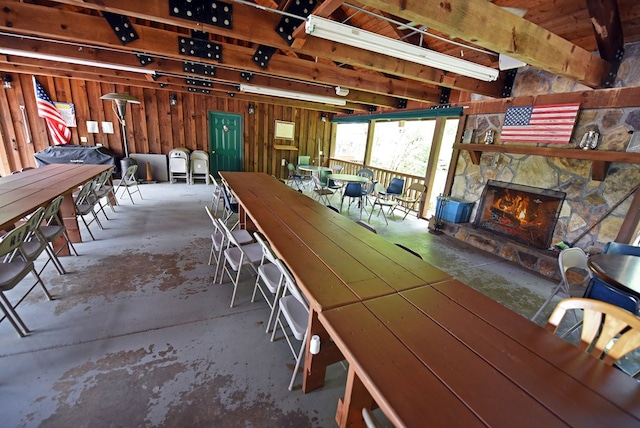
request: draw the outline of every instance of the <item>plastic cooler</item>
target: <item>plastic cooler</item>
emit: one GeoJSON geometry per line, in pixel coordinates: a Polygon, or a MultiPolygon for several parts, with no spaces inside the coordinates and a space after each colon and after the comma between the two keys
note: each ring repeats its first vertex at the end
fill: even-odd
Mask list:
{"type": "Polygon", "coordinates": [[[470,216],[475,202],[471,201],[467,201],[452,197],[442,198],[438,196],[437,201],[436,213],[440,213],[441,219],[452,223],[464,223],[469,222],[470,216]]]}

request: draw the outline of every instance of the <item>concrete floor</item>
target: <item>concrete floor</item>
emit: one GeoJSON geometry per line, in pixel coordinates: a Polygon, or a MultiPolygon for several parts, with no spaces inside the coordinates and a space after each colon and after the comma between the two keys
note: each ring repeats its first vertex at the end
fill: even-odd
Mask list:
{"type": "MultiPolygon", "coordinates": [[[[346,372],[340,363],[329,368],[324,389],[302,395],[299,376],[293,392],[286,390],[294,361],[284,339],[271,343],[264,331],[268,313],[265,302],[250,303],[254,279],[246,274],[234,308],[230,309],[231,284],[212,285],[212,268],[208,266],[210,222],[202,207],[210,202],[211,186],[160,183],[141,186],[144,201],[134,194],[135,205],[125,198],[102,230],[91,225],[97,240],[76,244],[80,257],[64,257],[61,261],[70,273],[61,277],[49,266],[42,277],[56,300],[48,302],[41,291],[35,288],[17,310],[33,333],[21,339],[6,320],[0,323],[0,413],[3,427],[189,426],[244,427],[333,427],[337,401],[344,391],[346,372]]],[[[375,214],[371,221],[382,236],[418,251],[426,260],[527,318],[532,315],[555,283],[443,235],[429,234],[424,219],[390,220],[388,226],[375,214]]],[[[13,302],[28,284],[22,284],[8,295],[13,302]]],[[[349,215],[357,218],[355,205],[349,215]]],[[[332,204],[339,206],[337,195],[332,204]]]]}

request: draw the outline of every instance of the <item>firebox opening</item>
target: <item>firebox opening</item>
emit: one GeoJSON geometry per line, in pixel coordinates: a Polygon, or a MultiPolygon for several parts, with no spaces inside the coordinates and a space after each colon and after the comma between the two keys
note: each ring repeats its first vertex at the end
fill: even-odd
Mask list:
{"type": "Polygon", "coordinates": [[[546,250],[550,246],[554,231],[566,193],[554,190],[503,182],[493,180],[489,180],[483,191],[478,210],[475,217],[474,226],[498,234],[527,245],[546,250]]]}

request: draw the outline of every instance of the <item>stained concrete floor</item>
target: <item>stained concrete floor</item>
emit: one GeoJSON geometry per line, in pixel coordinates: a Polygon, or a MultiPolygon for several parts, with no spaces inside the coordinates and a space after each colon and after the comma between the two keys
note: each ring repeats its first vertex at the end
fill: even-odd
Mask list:
{"type": "MultiPolygon", "coordinates": [[[[101,231],[92,225],[96,240],[76,244],[80,257],[66,256],[61,261],[70,273],[60,277],[50,265],[42,276],[56,300],[48,301],[36,287],[17,310],[33,333],[21,339],[6,320],[0,323],[0,425],[4,427],[71,427],[133,426],[164,427],[209,426],[222,427],[333,427],[338,397],[344,392],[346,373],[341,363],[329,367],[324,388],[302,395],[299,376],[293,391],[287,389],[294,361],[284,339],[272,343],[264,331],[268,313],[265,302],[250,303],[254,278],[245,274],[234,308],[229,308],[231,284],[212,285],[212,268],[208,266],[210,222],[202,207],[210,202],[211,186],[159,183],[140,186],[144,200],[134,195],[135,205],[125,198],[101,231]]],[[[390,220],[388,226],[375,214],[371,221],[382,236],[418,251],[426,260],[527,318],[535,312],[555,283],[512,264],[447,237],[428,233],[426,221],[413,218],[390,220]]],[[[13,302],[26,289],[26,282],[7,294],[13,302]]],[[[351,207],[350,217],[357,218],[357,208],[351,207]]],[[[337,195],[331,203],[339,206],[337,195]]]]}

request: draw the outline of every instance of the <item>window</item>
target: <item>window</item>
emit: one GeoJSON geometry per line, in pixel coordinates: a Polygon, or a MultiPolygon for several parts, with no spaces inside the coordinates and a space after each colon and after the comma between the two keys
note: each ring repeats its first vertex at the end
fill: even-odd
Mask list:
{"type": "Polygon", "coordinates": [[[334,158],[346,161],[363,164],[365,155],[367,139],[368,123],[346,123],[342,124],[337,124],[334,158]]]}
{"type": "Polygon", "coordinates": [[[432,120],[415,120],[413,121],[398,121],[376,122],[374,128],[374,136],[372,147],[370,165],[379,168],[414,175],[424,176],[427,167],[436,121],[432,120]]]}

